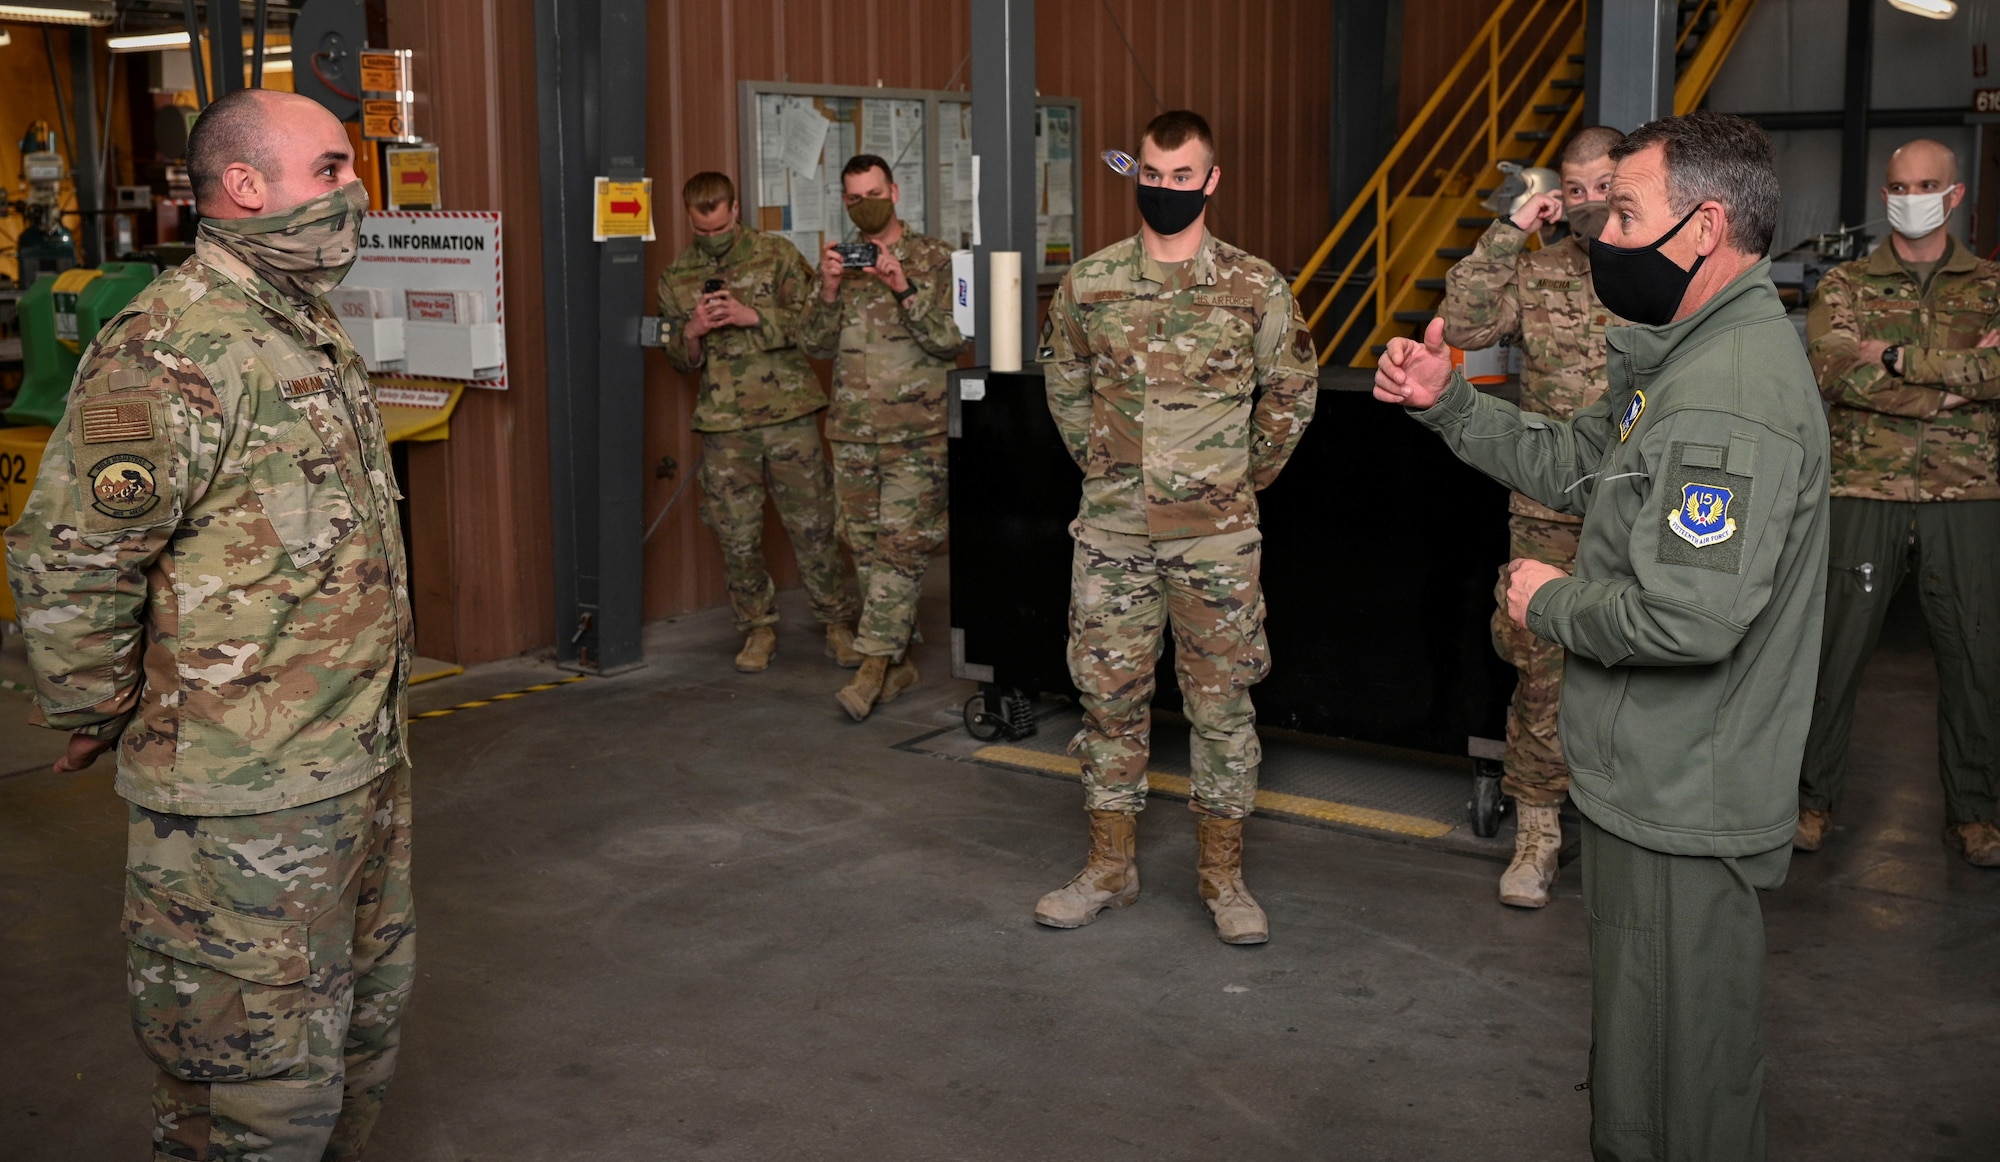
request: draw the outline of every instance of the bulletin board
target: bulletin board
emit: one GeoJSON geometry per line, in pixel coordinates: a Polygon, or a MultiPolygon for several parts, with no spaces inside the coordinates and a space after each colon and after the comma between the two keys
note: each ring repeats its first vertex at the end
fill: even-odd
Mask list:
{"type": "MultiPolygon", "coordinates": [[[[973,189],[970,100],[964,92],[742,81],[740,87],[739,193],[743,220],[761,230],[785,237],[816,267],[824,244],[857,236],[846,217],[839,173],[849,158],[865,152],[890,160],[901,198],[898,211],[904,221],[960,250],[972,245],[973,189]]],[[[1076,158],[1081,102],[1071,98],[1037,98],[1038,279],[1053,284],[1083,251],[1077,210],[1080,175],[1076,158]]]]}

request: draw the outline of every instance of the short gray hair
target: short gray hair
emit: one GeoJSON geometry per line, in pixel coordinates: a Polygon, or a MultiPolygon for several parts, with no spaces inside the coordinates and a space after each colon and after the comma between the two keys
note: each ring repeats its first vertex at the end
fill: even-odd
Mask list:
{"type": "Polygon", "coordinates": [[[1754,123],[1741,117],[1699,109],[1691,114],[1660,119],[1643,125],[1609,151],[1615,162],[1659,144],[1664,150],[1668,204],[1674,215],[1684,216],[1701,202],[1714,201],[1725,207],[1728,245],[1742,253],[1761,257],[1769,251],[1776,224],[1780,194],[1770,137],[1754,123]]]}

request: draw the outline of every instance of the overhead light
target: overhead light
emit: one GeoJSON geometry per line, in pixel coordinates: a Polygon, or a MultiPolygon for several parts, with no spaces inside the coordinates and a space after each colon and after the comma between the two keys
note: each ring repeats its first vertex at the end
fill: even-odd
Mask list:
{"type": "Polygon", "coordinates": [[[1953,0],[1889,0],[1890,6],[1901,11],[1933,19],[1944,20],[1952,18],[1957,10],[1957,3],[1953,0]]]}
{"type": "Polygon", "coordinates": [[[43,4],[29,3],[0,4],[0,19],[39,23],[81,26],[102,26],[111,24],[115,13],[114,5],[107,0],[65,0],[61,3],[43,4]]]}
{"type": "Polygon", "coordinates": [[[107,47],[113,53],[123,53],[188,47],[191,38],[186,31],[115,36],[108,38],[107,47]]]}
{"type": "Polygon", "coordinates": [[[0,47],[5,47],[11,44],[11,34],[8,30],[0,29],[0,47]]]}

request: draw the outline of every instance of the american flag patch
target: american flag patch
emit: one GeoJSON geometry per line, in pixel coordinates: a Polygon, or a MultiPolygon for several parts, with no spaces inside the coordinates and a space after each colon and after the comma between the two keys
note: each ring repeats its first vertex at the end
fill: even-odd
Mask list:
{"type": "Polygon", "coordinates": [[[143,402],[85,405],[81,411],[82,438],[85,444],[146,441],[153,437],[152,413],[149,405],[143,402]]]}
{"type": "Polygon", "coordinates": [[[281,395],[288,400],[330,390],[334,381],[331,372],[323,374],[279,381],[281,395]]]}

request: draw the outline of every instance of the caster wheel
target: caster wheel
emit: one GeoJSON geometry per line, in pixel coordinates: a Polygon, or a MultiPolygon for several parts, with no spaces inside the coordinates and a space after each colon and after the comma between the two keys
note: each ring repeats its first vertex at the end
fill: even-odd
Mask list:
{"type": "Polygon", "coordinates": [[[978,741],[989,742],[1000,737],[1006,726],[1005,720],[987,713],[984,693],[976,693],[967,700],[963,707],[962,716],[968,734],[978,741]]]}

